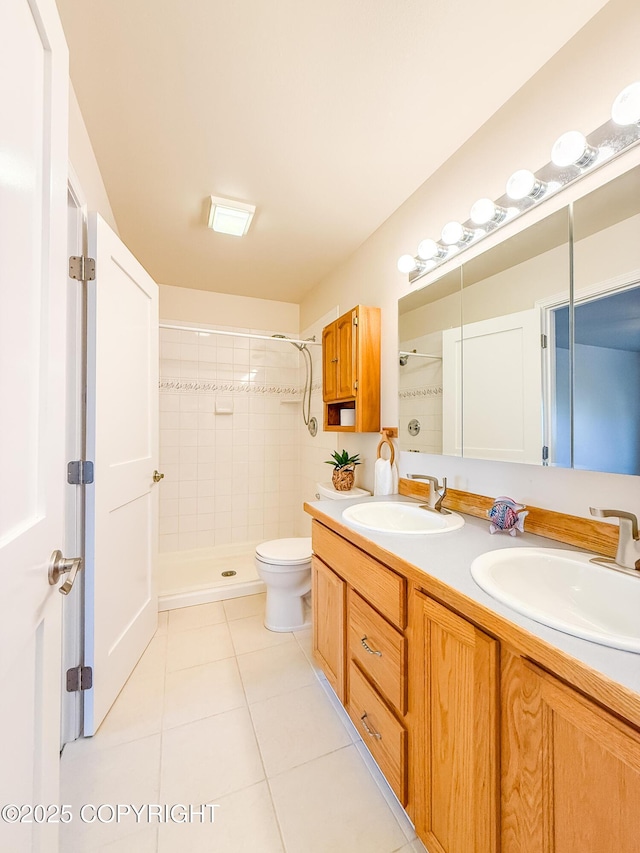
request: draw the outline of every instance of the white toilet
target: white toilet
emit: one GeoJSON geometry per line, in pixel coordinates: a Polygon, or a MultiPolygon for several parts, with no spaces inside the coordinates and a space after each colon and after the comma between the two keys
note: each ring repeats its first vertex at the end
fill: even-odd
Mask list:
{"type": "MultiPolygon", "coordinates": [[[[267,629],[277,632],[289,632],[306,627],[304,597],[311,590],[311,537],[299,537],[273,540],[262,543],[256,547],[255,558],[257,572],[266,585],[267,593],[264,624],[267,629]]],[[[334,489],[331,483],[317,484],[318,491],[315,497],[321,500],[346,499],[371,495],[368,491],[354,487],[347,492],[341,492],[334,489]]]]}

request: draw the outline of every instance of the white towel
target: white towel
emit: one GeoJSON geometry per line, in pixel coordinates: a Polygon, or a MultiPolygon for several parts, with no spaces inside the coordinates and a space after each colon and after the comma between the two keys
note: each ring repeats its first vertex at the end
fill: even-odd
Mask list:
{"type": "Polygon", "coordinates": [[[394,463],[393,467],[388,459],[378,458],[375,463],[374,472],[374,495],[387,495],[396,494],[398,489],[398,472],[394,463]]]}

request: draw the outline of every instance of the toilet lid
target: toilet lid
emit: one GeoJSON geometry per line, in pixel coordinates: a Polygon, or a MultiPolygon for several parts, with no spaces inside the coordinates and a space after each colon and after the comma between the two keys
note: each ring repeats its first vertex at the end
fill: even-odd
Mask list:
{"type": "Polygon", "coordinates": [[[293,564],[310,561],[312,552],[311,537],[298,537],[296,538],[288,538],[273,540],[261,543],[256,548],[256,554],[268,562],[273,562],[283,564],[293,564]]]}

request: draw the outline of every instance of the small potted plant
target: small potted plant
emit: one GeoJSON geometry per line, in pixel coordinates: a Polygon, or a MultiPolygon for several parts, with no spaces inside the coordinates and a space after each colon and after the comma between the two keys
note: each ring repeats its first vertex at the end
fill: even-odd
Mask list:
{"type": "Polygon", "coordinates": [[[347,451],[343,449],[340,453],[336,451],[332,453],[332,459],[326,460],[326,464],[331,464],[334,468],[332,476],[332,481],[334,488],[338,491],[348,491],[354,486],[355,472],[355,466],[361,463],[359,459],[359,453],[351,457],[347,451]]]}

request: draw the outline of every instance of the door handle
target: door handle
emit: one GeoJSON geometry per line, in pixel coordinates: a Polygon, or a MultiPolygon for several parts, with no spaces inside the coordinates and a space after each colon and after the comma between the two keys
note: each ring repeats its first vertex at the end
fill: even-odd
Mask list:
{"type": "Polygon", "coordinates": [[[156,483],[160,482],[164,477],[165,475],[156,470],[155,470],[153,474],[153,482],[156,483]]]}
{"type": "Polygon", "coordinates": [[[54,550],[50,559],[48,571],[48,579],[50,585],[55,585],[63,574],[68,574],[68,576],[60,587],[59,592],[66,596],[71,590],[75,581],[77,574],[81,569],[83,565],[83,561],[81,557],[69,558],[64,558],[60,550],[54,550]]]}

